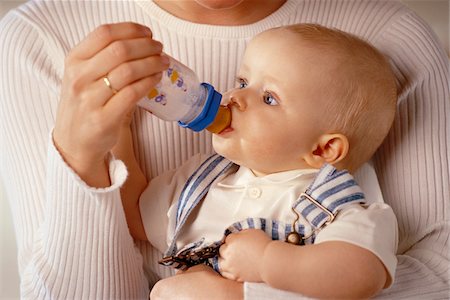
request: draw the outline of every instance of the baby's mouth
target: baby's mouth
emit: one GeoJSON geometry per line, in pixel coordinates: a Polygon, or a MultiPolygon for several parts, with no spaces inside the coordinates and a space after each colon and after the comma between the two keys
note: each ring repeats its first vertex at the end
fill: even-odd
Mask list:
{"type": "Polygon", "coordinates": [[[231,126],[231,125],[227,127],[218,133],[220,135],[230,132],[234,130],[231,126]]]}
{"type": "Polygon", "coordinates": [[[215,119],[213,122],[207,129],[209,131],[216,134],[220,134],[226,131],[228,131],[231,127],[231,122],[232,118],[231,111],[230,107],[226,106],[219,106],[219,108],[215,119]]]}
{"type": "Polygon", "coordinates": [[[233,111],[230,104],[226,105],[228,106],[222,106],[218,109],[223,109],[224,111],[224,115],[226,119],[226,122],[224,123],[228,124],[217,134],[224,134],[228,132],[230,132],[234,130],[232,126],[232,111],[233,111]]]}

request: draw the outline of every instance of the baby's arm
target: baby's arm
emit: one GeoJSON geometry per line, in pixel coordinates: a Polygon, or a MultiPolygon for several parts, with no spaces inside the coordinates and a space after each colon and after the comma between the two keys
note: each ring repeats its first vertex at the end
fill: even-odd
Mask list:
{"type": "Polygon", "coordinates": [[[220,250],[221,259],[219,261],[220,271],[224,277],[241,281],[263,282],[275,288],[295,292],[315,298],[366,298],[372,296],[382,289],[386,282],[387,274],[383,264],[372,252],[346,242],[332,241],[303,246],[298,246],[280,241],[273,241],[261,230],[250,229],[229,235],[225,243],[220,250]]]}
{"type": "Polygon", "coordinates": [[[135,239],[143,240],[147,240],[143,225],[139,208],[139,197],[147,185],[147,180],[140,168],[134,154],[132,136],[130,126],[126,123],[121,129],[119,139],[112,151],[115,157],[123,161],[128,169],[128,176],[126,181],[122,187],[120,192],[121,192],[122,203],[130,233],[135,239]]]}
{"type": "Polygon", "coordinates": [[[209,267],[203,264],[189,268],[187,271],[176,273],[178,274],[158,281],[152,289],[149,299],[205,299],[226,300],[231,299],[236,300],[243,299],[243,287],[242,283],[226,279],[218,274],[209,267]]]}

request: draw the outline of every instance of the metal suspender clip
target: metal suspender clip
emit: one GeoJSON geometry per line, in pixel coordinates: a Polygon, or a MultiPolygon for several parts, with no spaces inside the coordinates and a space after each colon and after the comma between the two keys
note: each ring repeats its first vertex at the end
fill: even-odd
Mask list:
{"type": "Polygon", "coordinates": [[[305,240],[309,238],[320,229],[324,226],[328,225],[335,220],[335,215],[326,208],[323,205],[306,193],[302,193],[299,197],[304,197],[306,198],[324,212],[328,215],[328,219],[321,227],[313,229],[310,234],[306,236],[301,234],[296,231],[296,224],[299,220],[300,216],[294,207],[290,207],[296,216],[296,218],[292,225],[292,229],[293,231],[289,233],[286,237],[286,242],[296,245],[305,245],[305,240]]]}
{"type": "Polygon", "coordinates": [[[334,221],[335,215],[326,208],[320,203],[316,200],[306,193],[302,193],[300,197],[305,197],[315,205],[328,215],[328,220],[321,226],[328,225],[334,221]]]}

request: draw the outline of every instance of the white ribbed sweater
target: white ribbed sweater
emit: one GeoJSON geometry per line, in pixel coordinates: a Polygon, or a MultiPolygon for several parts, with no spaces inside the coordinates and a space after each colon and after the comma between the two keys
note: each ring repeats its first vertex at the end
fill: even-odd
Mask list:
{"type": "MultiPolygon", "coordinates": [[[[1,175],[12,211],[17,236],[22,297],[92,299],[103,298],[147,298],[148,286],[141,266],[143,256],[147,273],[152,279],[148,264],[157,256],[148,245],[139,244],[140,254],[129,235],[120,202],[119,187],[124,180],[125,172],[118,161],[111,164],[113,184],[110,188],[97,190],[87,187],[64,163],[49,141],[49,133],[54,123],[65,56],[71,48],[97,26],[103,23],[134,21],[151,26],[155,38],[163,42],[166,52],[194,69],[203,81],[212,82],[218,90],[224,91],[234,85],[234,76],[247,42],[255,34],[270,27],[300,22],[315,22],[349,31],[369,40],[391,59],[399,87],[399,108],[393,129],[375,157],[375,165],[386,202],[392,206],[398,218],[400,231],[399,264],[394,286],[383,292],[379,297],[440,299],[449,297],[449,276],[450,132],[449,61],[430,29],[413,12],[393,1],[315,1],[290,0],[274,14],[252,25],[231,27],[200,25],[179,20],[163,11],[150,1],[33,1],[9,13],[0,24],[0,146],[1,175]]],[[[149,178],[180,164],[195,153],[212,151],[209,133],[196,134],[160,120],[138,110],[133,125],[136,154],[144,171],[149,178]]],[[[278,291],[261,284],[245,284],[245,293],[247,298],[266,299],[296,297],[289,293],[278,291]]],[[[165,269],[156,269],[157,273],[164,276],[165,269]]]]}

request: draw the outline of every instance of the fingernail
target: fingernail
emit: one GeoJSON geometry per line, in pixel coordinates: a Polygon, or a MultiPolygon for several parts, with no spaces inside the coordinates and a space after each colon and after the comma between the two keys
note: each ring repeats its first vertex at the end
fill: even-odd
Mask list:
{"type": "Polygon", "coordinates": [[[168,56],[164,55],[161,55],[161,60],[163,64],[168,65],[170,64],[170,60],[168,56]]]}
{"type": "Polygon", "coordinates": [[[149,27],[143,27],[143,30],[144,34],[151,36],[152,36],[152,33],[149,27]]]}

